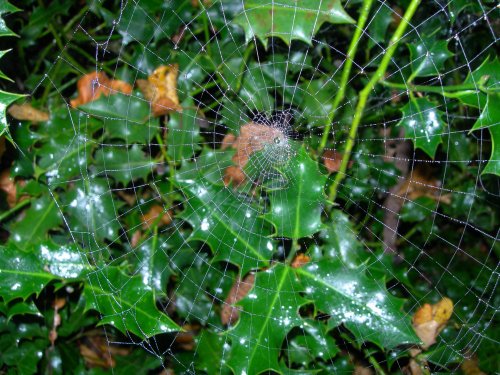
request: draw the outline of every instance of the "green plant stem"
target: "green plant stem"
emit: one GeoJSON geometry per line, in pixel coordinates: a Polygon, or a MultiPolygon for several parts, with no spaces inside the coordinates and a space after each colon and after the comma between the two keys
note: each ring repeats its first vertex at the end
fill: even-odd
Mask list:
{"type": "Polygon", "coordinates": [[[22,208],[31,203],[34,198],[29,198],[31,199],[26,199],[21,201],[15,206],[8,210],[0,214],[0,222],[1,222],[8,217],[22,208]]]}
{"type": "Polygon", "coordinates": [[[335,201],[339,185],[345,177],[345,173],[348,165],[357,134],[358,127],[360,123],[369,96],[374,87],[383,77],[386,71],[394,53],[421,0],[412,0],[391,39],[385,54],[382,59],[378,68],[374,73],[370,80],[360,92],[358,101],[349,133],[341,164],[339,170],[336,175],[334,181],[330,187],[329,198],[331,202],[335,201]]]}
{"type": "Polygon", "coordinates": [[[452,94],[456,95],[455,91],[461,91],[460,95],[462,95],[464,91],[470,91],[470,93],[477,93],[477,89],[487,94],[490,92],[481,84],[463,84],[457,85],[437,86],[414,85],[410,84],[396,83],[384,81],[380,82],[385,86],[406,91],[410,91],[429,92],[441,94],[445,96],[452,94]]]}
{"type": "MultiPolygon", "coordinates": [[[[386,373],[385,371],[376,360],[373,356],[369,355],[368,354],[368,358],[369,362],[373,367],[377,375],[386,375],[386,373]]],[[[365,353],[366,354],[367,354],[366,350],[365,353]]]]}
{"type": "Polygon", "coordinates": [[[318,150],[318,154],[321,154],[326,145],[334,117],[339,105],[345,97],[345,93],[352,66],[360,40],[363,34],[364,27],[366,23],[373,1],[374,0],[364,0],[361,10],[356,29],[347,52],[339,86],[339,89],[334,99],[331,111],[329,112],[327,121],[318,150]]]}

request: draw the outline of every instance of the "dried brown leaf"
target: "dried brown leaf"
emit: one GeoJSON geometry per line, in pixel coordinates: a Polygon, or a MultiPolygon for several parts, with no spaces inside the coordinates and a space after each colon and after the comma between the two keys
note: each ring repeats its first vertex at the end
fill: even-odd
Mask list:
{"type": "Polygon", "coordinates": [[[42,111],[32,107],[30,103],[25,103],[21,104],[13,104],[9,107],[8,112],[11,116],[18,120],[30,121],[34,123],[43,122],[49,120],[49,113],[42,111]]]}
{"type": "Polygon", "coordinates": [[[161,66],[154,70],[152,74],[148,76],[148,80],[137,80],[137,86],[147,100],[151,102],[153,114],[156,117],[163,116],[173,111],[180,111],[181,109],[177,92],[177,79],[179,70],[177,63],[165,66],[161,66]]]}
{"type": "Polygon", "coordinates": [[[17,190],[14,178],[10,177],[10,169],[4,169],[0,174],[0,189],[6,193],[6,197],[7,203],[10,208],[14,207],[17,201],[17,190]]]}
{"type": "MultiPolygon", "coordinates": [[[[329,173],[331,173],[338,172],[340,168],[343,156],[343,154],[335,151],[336,150],[326,150],[322,156],[323,162],[325,166],[329,173]]],[[[354,161],[349,161],[348,166],[349,169],[352,165],[354,161]]]]}
{"type": "Polygon", "coordinates": [[[143,221],[142,228],[145,230],[149,228],[149,226],[158,221],[158,227],[168,225],[172,222],[172,218],[173,212],[170,210],[166,210],[161,206],[157,204],[150,207],[148,212],[142,215],[142,223],[143,221]],[[157,219],[161,216],[159,222],[157,219]]]}
{"type": "Polygon", "coordinates": [[[413,317],[413,326],[416,333],[423,342],[422,348],[426,349],[435,343],[437,337],[448,321],[453,312],[453,302],[448,298],[444,298],[437,303],[432,305],[426,303],[416,311],[413,317]]]}
{"type": "Polygon", "coordinates": [[[230,290],[228,295],[226,299],[223,304],[221,311],[221,318],[222,324],[227,325],[233,325],[239,318],[239,308],[233,305],[244,298],[252,288],[254,284],[255,280],[255,274],[250,273],[242,280],[238,278],[235,282],[230,290]]]}
{"type": "Polygon", "coordinates": [[[464,374],[465,375],[486,375],[486,373],[482,371],[481,370],[478,365],[478,361],[477,357],[472,357],[470,358],[465,360],[461,365],[461,369],[464,374]]]}
{"type": "Polygon", "coordinates": [[[90,335],[84,336],[79,345],[79,349],[80,353],[84,359],[86,366],[90,368],[97,367],[107,368],[106,369],[115,367],[116,363],[115,356],[124,356],[129,354],[131,350],[129,348],[125,348],[110,344],[104,335],[90,335]]]}
{"type": "Polygon", "coordinates": [[[297,254],[290,265],[294,268],[298,268],[303,266],[310,262],[310,257],[304,254],[297,254]]]}
{"type": "Polygon", "coordinates": [[[78,80],[77,85],[78,96],[70,101],[71,107],[76,107],[98,99],[102,94],[106,96],[119,92],[126,94],[130,94],[132,91],[132,86],[124,81],[109,79],[107,75],[103,72],[91,72],[83,76],[78,80]]]}

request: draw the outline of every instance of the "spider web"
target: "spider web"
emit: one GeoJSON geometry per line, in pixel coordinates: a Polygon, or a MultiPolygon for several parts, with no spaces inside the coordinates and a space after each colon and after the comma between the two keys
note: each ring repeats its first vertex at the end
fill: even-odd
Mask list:
{"type": "MultiPolygon", "coordinates": [[[[82,246],[81,258],[97,267],[88,278],[107,283],[108,296],[119,295],[123,287],[107,276],[108,267],[136,258],[135,275],[140,275],[150,290],[165,290],[157,305],[187,330],[195,331],[193,350],[179,351],[179,343],[186,333],[173,333],[141,339],[131,333],[119,339],[106,327],[108,345],[123,344],[141,347],[164,361],[164,367],[196,374],[205,329],[220,335],[223,363],[228,360],[230,346],[253,344],[221,323],[219,316],[239,270],[226,258],[239,259],[246,271],[262,269],[261,254],[243,250],[236,242],[250,238],[276,262],[282,262],[296,245],[301,253],[312,254],[315,248],[321,248],[331,233],[322,227],[294,242],[287,236],[270,237],[269,223],[260,217],[276,207],[293,205],[285,191],[312,183],[296,177],[301,165],[297,160],[302,148],[313,155],[325,130],[329,133],[324,155],[315,155],[320,172],[326,176],[328,160],[339,167],[357,104],[357,93],[387,53],[388,39],[405,11],[383,0],[374,2],[358,43],[370,49],[354,57],[345,98],[339,105],[329,128],[328,120],[348,57],[346,53],[355,25],[318,24],[318,17],[311,20],[319,32],[309,36],[311,44],[295,41],[285,44],[286,34],[267,37],[267,49],[257,36],[245,41],[243,30],[234,19],[246,19],[261,7],[288,7],[287,3],[263,2],[250,9],[238,1],[169,2],[157,5],[141,1],[124,1],[115,16],[100,10],[108,26],[101,31],[91,28],[96,13],[88,10],[72,34],[95,47],[96,71],[135,84],[161,65],[179,64],[178,93],[183,110],[163,118],[139,119],[131,103],[125,113],[99,114],[91,102],[77,119],[67,106],[75,136],[67,151],[81,145],[79,175],[70,181],[57,179],[57,169],[49,178],[51,192],[69,183],[79,186],[75,200],[56,201],[74,241],[82,246]],[[87,139],[92,117],[97,118],[113,131],[119,122],[120,135],[87,139]],[[153,205],[161,205],[161,213],[174,219],[166,226],[146,215],[153,205]],[[88,209],[77,225],[66,208],[83,204],[88,209]],[[161,265],[158,273],[169,273],[168,287],[150,275],[156,261],[161,265]],[[214,216],[233,226],[232,236],[215,230],[214,216]],[[126,196],[131,202],[120,207],[103,203],[110,196],[126,196]],[[237,185],[228,168],[242,166],[243,180],[237,185]],[[156,242],[147,258],[142,254],[145,242],[156,242]],[[381,17],[390,21],[382,33],[375,27],[381,17]],[[253,124],[243,147],[241,128],[253,124]],[[112,157],[117,151],[125,157],[116,167],[112,157]],[[246,146],[244,162],[232,157],[246,146]],[[95,217],[106,213],[113,215],[96,225],[95,217]],[[227,143],[231,133],[241,144],[227,143]],[[190,237],[195,228],[204,234],[190,237]],[[128,220],[132,212],[138,220],[128,220]]],[[[456,98],[443,94],[450,82],[462,81],[479,67],[495,48],[498,8],[476,0],[458,14],[453,1],[423,2],[402,37],[422,47],[407,59],[392,58],[384,82],[401,82],[399,87],[374,86],[355,139],[354,151],[338,190],[336,211],[340,214],[329,220],[331,206],[322,195],[304,207],[320,207],[323,223],[361,246],[339,245],[337,254],[342,263],[351,258],[375,284],[405,299],[408,312],[448,295],[455,303],[454,323],[460,327],[455,335],[441,334],[442,352],[435,352],[434,364],[452,357],[469,358],[484,342],[499,345],[491,328],[497,313],[498,254],[498,227],[487,227],[480,214],[494,219],[498,206],[498,185],[485,183],[481,169],[488,160],[491,141],[485,129],[468,134],[481,113],[457,110],[456,98]],[[434,135],[444,140],[433,159],[413,143],[430,135],[409,132],[398,123],[431,113],[440,115],[444,124],[434,135]],[[416,101],[430,94],[415,92],[414,83],[407,82],[413,66],[424,62],[439,73],[421,76],[417,85],[433,87],[433,107],[401,112],[402,103],[407,103],[411,91],[416,101]],[[452,53],[443,65],[429,43],[429,29],[437,31],[452,53]],[[479,52],[470,46],[477,34],[487,41],[479,52]],[[465,281],[460,275],[467,269],[466,263],[478,273],[465,281]],[[396,267],[381,259],[383,250],[398,261],[396,267]],[[457,152],[464,146],[477,149],[477,157],[457,152]],[[414,286],[413,290],[401,280],[401,269],[414,286]],[[380,268],[391,281],[386,284],[375,271],[380,268]]],[[[42,83],[51,85],[61,99],[67,100],[64,90],[51,82],[57,71],[49,69],[42,83]]],[[[343,5],[355,20],[361,3],[349,1],[343,5]]],[[[135,90],[131,97],[151,109],[151,103],[135,90]]],[[[108,322],[123,319],[124,310],[102,317],[108,322]]],[[[292,28],[302,8],[298,5],[290,9],[292,28]]],[[[79,70],[72,62],[60,56],[60,64],[79,70]]],[[[114,94],[98,99],[112,107],[114,94]]],[[[278,295],[284,302],[300,294],[278,295]]],[[[273,294],[273,290],[260,289],[257,294],[273,294]]],[[[89,8],[102,9],[98,1],[89,8]]],[[[291,350],[288,335],[284,345],[291,350]]],[[[317,16],[322,2],[317,1],[317,16]]],[[[277,348],[259,347],[263,351],[277,348]]]]}

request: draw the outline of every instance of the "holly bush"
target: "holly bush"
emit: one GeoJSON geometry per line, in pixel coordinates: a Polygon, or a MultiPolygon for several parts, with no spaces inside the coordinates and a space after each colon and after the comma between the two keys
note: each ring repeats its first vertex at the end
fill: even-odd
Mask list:
{"type": "Polygon", "coordinates": [[[500,11],[495,1],[343,0],[262,2],[254,0],[25,1],[0,2],[1,70],[0,143],[0,374],[69,373],[369,374],[492,373],[500,370],[497,352],[499,336],[498,307],[500,132],[500,65],[495,51],[500,11]]]}

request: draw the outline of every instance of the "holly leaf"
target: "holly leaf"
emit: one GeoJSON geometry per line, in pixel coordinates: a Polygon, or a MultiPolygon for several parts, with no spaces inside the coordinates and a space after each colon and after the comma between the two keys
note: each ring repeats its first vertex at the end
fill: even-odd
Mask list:
{"type": "Polygon", "coordinates": [[[433,40],[429,41],[423,39],[417,43],[408,45],[410,52],[412,72],[412,77],[422,77],[439,75],[439,72],[444,69],[444,64],[448,58],[450,58],[454,54],[447,49],[448,41],[443,40],[437,41],[433,40]]]}
{"type": "Polygon", "coordinates": [[[276,168],[283,175],[287,182],[286,188],[282,189],[269,190],[269,198],[271,202],[271,209],[263,217],[272,223],[276,229],[275,235],[285,237],[296,239],[308,236],[320,230],[322,225],[321,218],[322,206],[327,202],[324,193],[324,188],[327,177],[319,172],[319,168],[317,163],[309,157],[304,147],[301,147],[296,156],[288,161],[286,165],[276,168]]]}
{"type": "Polygon", "coordinates": [[[308,127],[315,126],[324,126],[333,107],[333,102],[335,94],[338,90],[338,87],[332,79],[324,78],[326,79],[320,78],[320,79],[304,82],[300,87],[303,94],[303,99],[301,105],[303,109],[303,114],[306,119],[308,127]]]}
{"type": "Polygon", "coordinates": [[[368,278],[360,268],[355,269],[347,268],[338,260],[326,259],[315,263],[312,262],[303,267],[296,269],[299,280],[306,292],[306,298],[311,299],[319,310],[330,315],[329,325],[332,329],[343,323],[351,331],[360,343],[370,341],[381,347],[392,348],[400,344],[419,343],[419,339],[414,332],[411,323],[411,317],[402,312],[403,300],[394,297],[386,290],[384,281],[368,278]]]}
{"type": "Polygon", "coordinates": [[[191,158],[199,149],[198,142],[200,140],[199,133],[198,117],[199,115],[195,109],[192,109],[195,107],[192,99],[182,102],[183,111],[181,113],[177,112],[173,112],[170,116],[167,126],[168,127],[167,146],[167,152],[170,158],[175,162],[180,162],[191,158]]]}
{"type": "Polygon", "coordinates": [[[84,294],[86,301],[86,308],[98,311],[103,315],[99,324],[111,324],[125,334],[128,331],[143,339],[159,334],[183,330],[165,314],[159,311],[156,306],[154,293],[152,289],[144,284],[140,275],[132,276],[124,274],[118,267],[109,266],[88,273],[84,288],[84,294]]]}
{"type": "Polygon", "coordinates": [[[133,125],[136,124],[144,124],[149,118],[151,112],[150,103],[141,97],[133,94],[129,95],[121,93],[114,93],[108,96],[101,95],[98,99],[79,106],[78,109],[84,112],[99,118],[108,118],[117,120],[118,119],[127,121],[133,125]]]}
{"type": "Polygon", "coordinates": [[[4,15],[17,12],[21,10],[7,1],[2,1],[0,4],[0,37],[13,36],[18,36],[13,31],[8,28],[3,18],[4,15]]]}
{"type": "Polygon", "coordinates": [[[95,178],[75,182],[73,187],[62,197],[65,213],[67,214],[68,225],[76,240],[81,242],[86,245],[92,246],[96,241],[101,241],[105,239],[115,240],[120,226],[117,217],[117,202],[114,202],[107,180],[100,178],[95,178]]]}
{"type": "Polygon", "coordinates": [[[245,197],[240,197],[227,187],[214,185],[204,178],[193,179],[182,179],[178,174],[176,183],[185,196],[189,204],[185,204],[185,210],[179,215],[193,226],[193,231],[189,239],[204,241],[210,246],[214,255],[213,261],[228,261],[238,266],[242,275],[246,274],[249,270],[266,266],[274,252],[275,246],[273,241],[266,236],[271,234],[271,228],[260,216],[259,210],[248,203],[245,197]]]}
{"type": "Polygon", "coordinates": [[[24,300],[32,294],[38,295],[45,286],[56,277],[43,269],[43,261],[37,255],[37,254],[20,250],[11,244],[4,246],[0,246],[0,295],[5,303],[8,303],[14,299],[19,298],[24,300]]]}
{"type": "Polygon", "coordinates": [[[267,370],[280,372],[280,366],[278,359],[284,339],[291,329],[301,325],[303,321],[299,314],[299,307],[308,302],[299,295],[300,287],[296,282],[293,269],[282,264],[278,264],[266,271],[257,273],[254,286],[247,296],[238,303],[242,308],[238,322],[235,327],[229,330],[226,334],[232,343],[227,364],[236,374],[258,374],[267,370]]]}
{"type": "Polygon", "coordinates": [[[460,91],[456,93],[459,100],[465,104],[476,108],[485,109],[487,98],[487,94],[479,90],[481,86],[485,89],[491,91],[496,91],[500,90],[500,62],[497,56],[491,62],[488,56],[477,69],[472,72],[470,72],[464,82],[465,85],[469,84],[475,86],[476,90],[470,90],[460,91]]]}
{"type": "Polygon", "coordinates": [[[48,231],[56,228],[63,224],[62,217],[54,199],[47,194],[40,197],[32,202],[30,207],[26,210],[23,220],[15,222],[10,226],[10,237],[13,243],[20,249],[25,249],[30,246],[46,239],[48,231]]]}
{"type": "Polygon", "coordinates": [[[23,301],[18,300],[8,303],[4,301],[0,301],[0,313],[7,317],[7,320],[11,320],[12,317],[18,315],[27,315],[25,314],[33,315],[42,316],[38,309],[33,301],[23,301]]]}
{"type": "Polygon", "coordinates": [[[235,18],[236,23],[244,28],[247,43],[256,36],[260,39],[267,49],[267,37],[279,37],[288,44],[293,40],[300,40],[312,46],[312,37],[325,22],[336,24],[343,24],[354,23],[354,20],[347,14],[343,8],[340,0],[325,0],[319,3],[315,0],[302,0],[299,5],[295,0],[283,0],[278,3],[265,3],[255,0],[248,0],[244,2],[244,11],[235,18]]]}
{"type": "Polygon", "coordinates": [[[169,256],[167,255],[168,241],[163,240],[157,236],[153,236],[139,245],[133,252],[134,256],[137,257],[136,273],[141,275],[145,285],[151,287],[158,295],[165,295],[166,291],[167,280],[173,272],[172,271],[169,265],[169,256]]]}
{"type": "Polygon", "coordinates": [[[483,169],[482,174],[492,174],[500,176],[500,94],[493,93],[488,95],[486,104],[481,114],[470,131],[474,131],[480,129],[488,128],[491,136],[492,151],[491,152],[490,158],[485,168],[483,169]]]}
{"type": "Polygon", "coordinates": [[[0,90],[0,136],[7,132],[8,132],[8,126],[6,118],[6,110],[8,106],[17,100],[25,96],[26,95],[17,94],[4,91],[0,90]]]}
{"type": "Polygon", "coordinates": [[[28,248],[27,250],[20,250],[11,243],[4,247],[0,247],[0,287],[0,295],[5,303],[17,298],[25,299],[32,294],[38,295],[43,288],[51,281],[57,279],[74,279],[80,277],[84,269],[88,267],[83,261],[76,245],[60,245],[50,242],[44,242],[28,248]]]}
{"type": "Polygon", "coordinates": [[[96,174],[100,175],[111,176],[119,183],[125,186],[130,182],[141,178],[145,180],[147,176],[153,169],[155,162],[142,151],[139,145],[134,144],[129,148],[118,145],[107,145],[98,150],[95,155],[95,160],[96,174]]]}
{"type": "Polygon", "coordinates": [[[436,105],[425,97],[420,98],[413,98],[401,109],[403,116],[398,125],[404,127],[406,137],[411,138],[415,147],[421,149],[433,159],[437,149],[442,142],[442,135],[447,124],[442,120],[443,112],[437,109],[436,105]]]}

